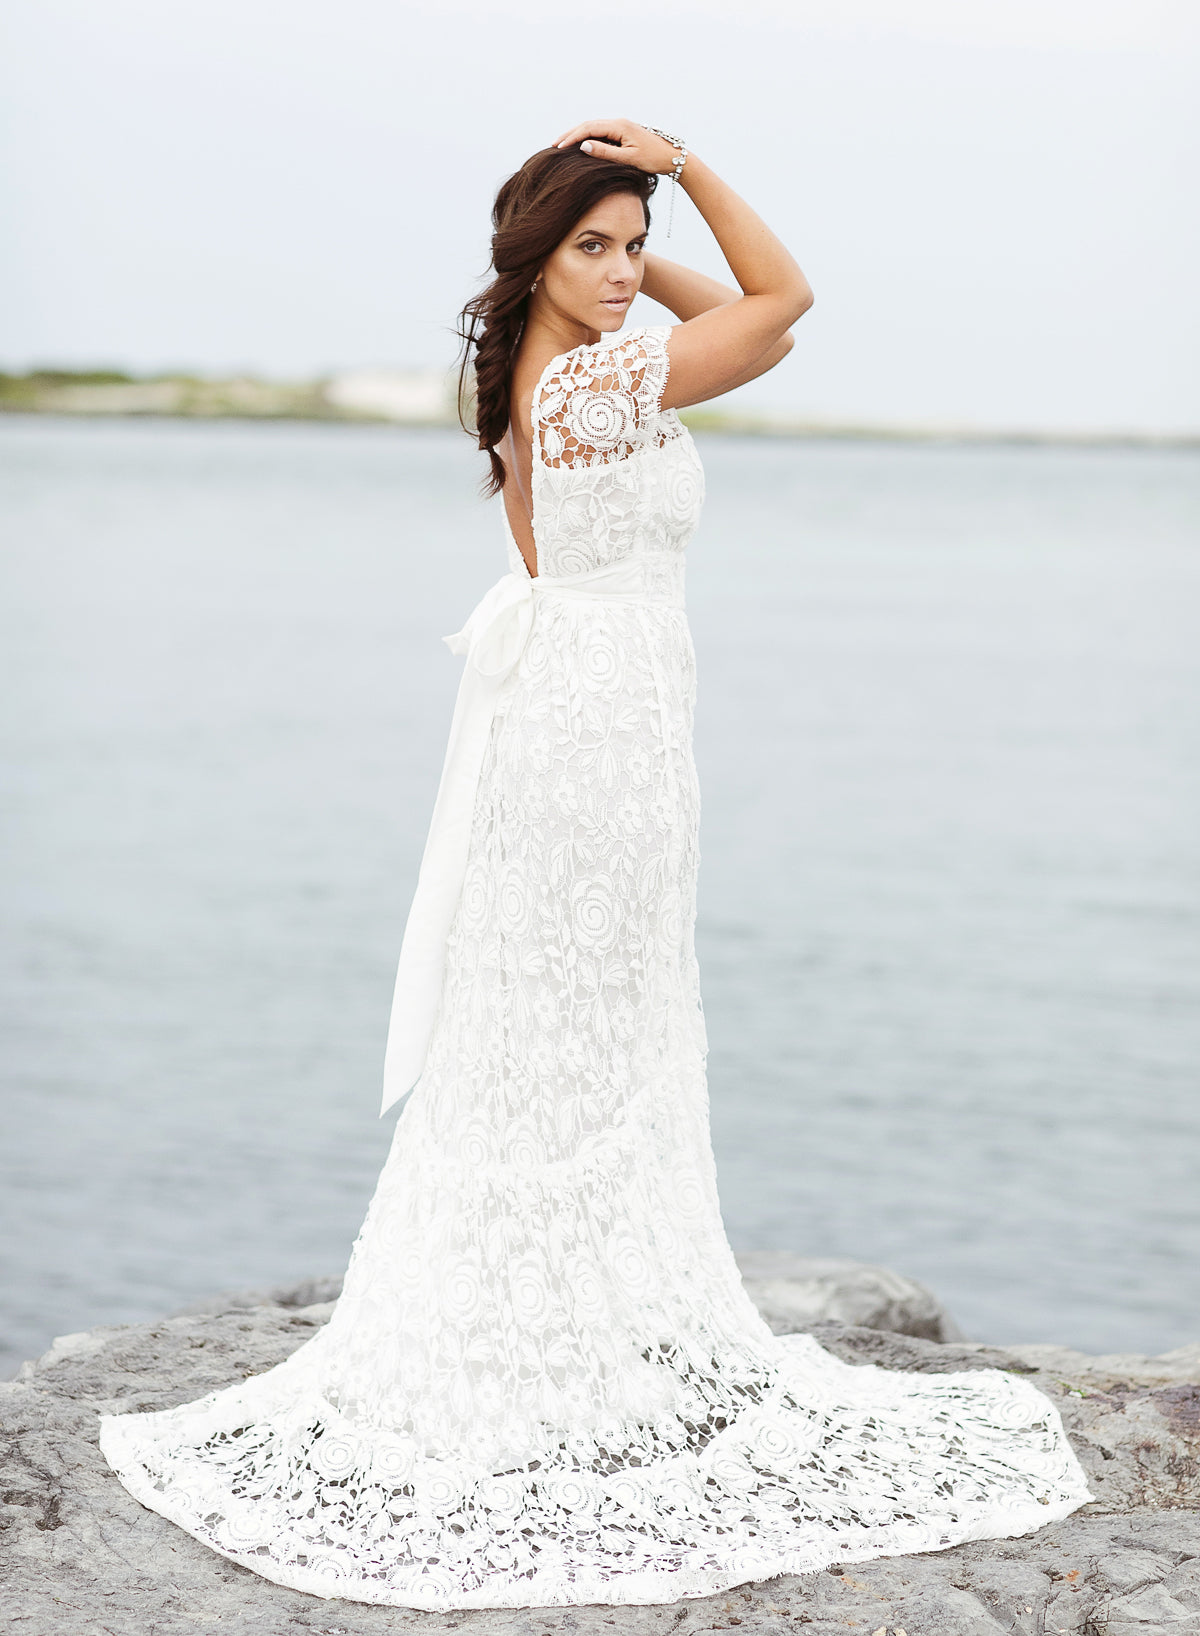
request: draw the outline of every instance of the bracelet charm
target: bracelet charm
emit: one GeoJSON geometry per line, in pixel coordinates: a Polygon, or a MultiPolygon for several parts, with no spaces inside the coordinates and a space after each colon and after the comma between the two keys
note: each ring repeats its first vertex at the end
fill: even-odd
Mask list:
{"type": "Polygon", "coordinates": [[[673,162],[673,169],[671,174],[672,188],[668,215],[667,238],[671,235],[675,197],[681,173],[687,158],[687,145],[683,139],[652,126],[646,126],[646,128],[679,150],[673,162]]]}

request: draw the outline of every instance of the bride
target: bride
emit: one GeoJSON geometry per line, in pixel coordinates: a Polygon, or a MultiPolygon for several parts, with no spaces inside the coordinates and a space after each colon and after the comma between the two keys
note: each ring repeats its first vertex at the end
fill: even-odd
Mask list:
{"type": "Polygon", "coordinates": [[[812,293],[793,257],[745,202],[678,139],[622,119],[581,123],[511,176],[495,200],[492,281],[464,310],[477,430],[502,507],[509,569],[448,643],[466,661],[426,849],[402,945],[385,1066],[385,1108],[410,1092],[330,1323],[278,1367],[170,1411],[102,1417],[102,1450],[133,1496],[225,1556],[278,1583],[321,1596],[428,1609],[671,1602],[782,1574],[1032,1532],[1093,1500],[1054,1403],[1021,1378],[993,1368],[928,1376],[845,1364],[804,1334],[774,1337],[745,1294],[721,1224],[708,1125],[704,1025],[694,947],[699,807],[692,744],[695,660],[684,607],[684,549],[697,521],[704,484],[694,444],[675,412],[757,377],[783,357],[812,293]],[[650,197],[663,174],[689,194],[724,252],[738,291],[646,253],[650,197]],[[681,321],[621,331],[627,308],[642,289],[681,321]]]}

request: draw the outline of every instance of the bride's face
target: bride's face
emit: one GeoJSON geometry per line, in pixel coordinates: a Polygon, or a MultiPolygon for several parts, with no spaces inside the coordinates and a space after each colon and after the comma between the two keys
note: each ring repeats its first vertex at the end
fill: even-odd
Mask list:
{"type": "Polygon", "coordinates": [[[629,305],[641,285],[644,268],[642,253],[647,233],[642,202],[629,192],[607,195],[581,218],[546,262],[540,274],[535,299],[540,296],[561,315],[589,329],[605,332],[620,329],[629,305]]]}

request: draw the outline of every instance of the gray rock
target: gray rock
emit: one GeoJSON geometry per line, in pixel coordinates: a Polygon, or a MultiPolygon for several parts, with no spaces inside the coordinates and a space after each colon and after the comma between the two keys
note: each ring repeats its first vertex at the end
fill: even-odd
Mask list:
{"type": "Polygon", "coordinates": [[[328,1318],[337,1280],[314,1280],[302,1288],[320,1300],[297,1306],[297,1290],[276,1290],[256,1306],[235,1295],[156,1323],[105,1328],[62,1338],[0,1390],[0,1440],[5,1448],[0,1496],[0,1545],[6,1630],[25,1636],[271,1636],[304,1631],[317,1636],[382,1636],[386,1632],[465,1632],[467,1636],[649,1636],[733,1631],[769,1636],[803,1629],[804,1636],[879,1636],[1043,1636],[1196,1636],[1200,1631],[1200,1345],[1152,1357],[1093,1358],[1052,1346],[997,1347],[821,1320],[804,1327],[848,1362],[927,1372],[1000,1366],[1024,1374],[1054,1399],[1099,1500],[1065,1519],[1021,1539],[977,1541],[947,1550],[835,1568],[666,1607],[595,1607],[433,1614],[319,1599],[283,1589],[218,1556],[131,1498],[105,1464],[95,1441],[98,1413],[168,1407],[277,1364],[328,1318]]]}
{"type": "Polygon", "coordinates": [[[781,1251],[740,1252],[736,1259],[749,1292],[776,1335],[809,1329],[816,1322],[832,1320],[845,1324],[905,1334],[943,1342],[962,1339],[962,1333],[930,1290],[916,1281],[885,1268],[841,1258],[808,1258],[781,1251]]]}
{"type": "Polygon", "coordinates": [[[298,1284],[278,1286],[267,1289],[223,1293],[195,1301],[177,1310],[172,1316],[185,1316],[245,1311],[274,1306],[295,1309],[336,1302],[340,1295],[343,1281],[340,1274],[305,1279],[298,1284]]]}

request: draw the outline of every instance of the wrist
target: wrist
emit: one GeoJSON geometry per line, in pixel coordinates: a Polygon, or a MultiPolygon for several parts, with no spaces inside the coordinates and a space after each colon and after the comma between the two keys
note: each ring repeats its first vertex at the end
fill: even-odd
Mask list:
{"type": "Polygon", "coordinates": [[[693,151],[689,150],[686,163],[679,178],[679,185],[690,195],[692,186],[707,169],[703,162],[693,151]]]}
{"type": "Polygon", "coordinates": [[[686,141],[682,138],[657,127],[647,125],[643,128],[660,138],[674,151],[672,157],[666,166],[655,169],[654,174],[665,176],[677,181],[681,172],[685,166],[688,152],[686,141]]]}
{"type": "Polygon", "coordinates": [[[659,170],[656,174],[669,176],[672,184],[667,226],[667,237],[671,236],[675,196],[682,173],[685,169],[688,156],[686,141],[680,137],[656,127],[646,126],[645,128],[671,146],[673,156],[669,169],[659,170]]]}

